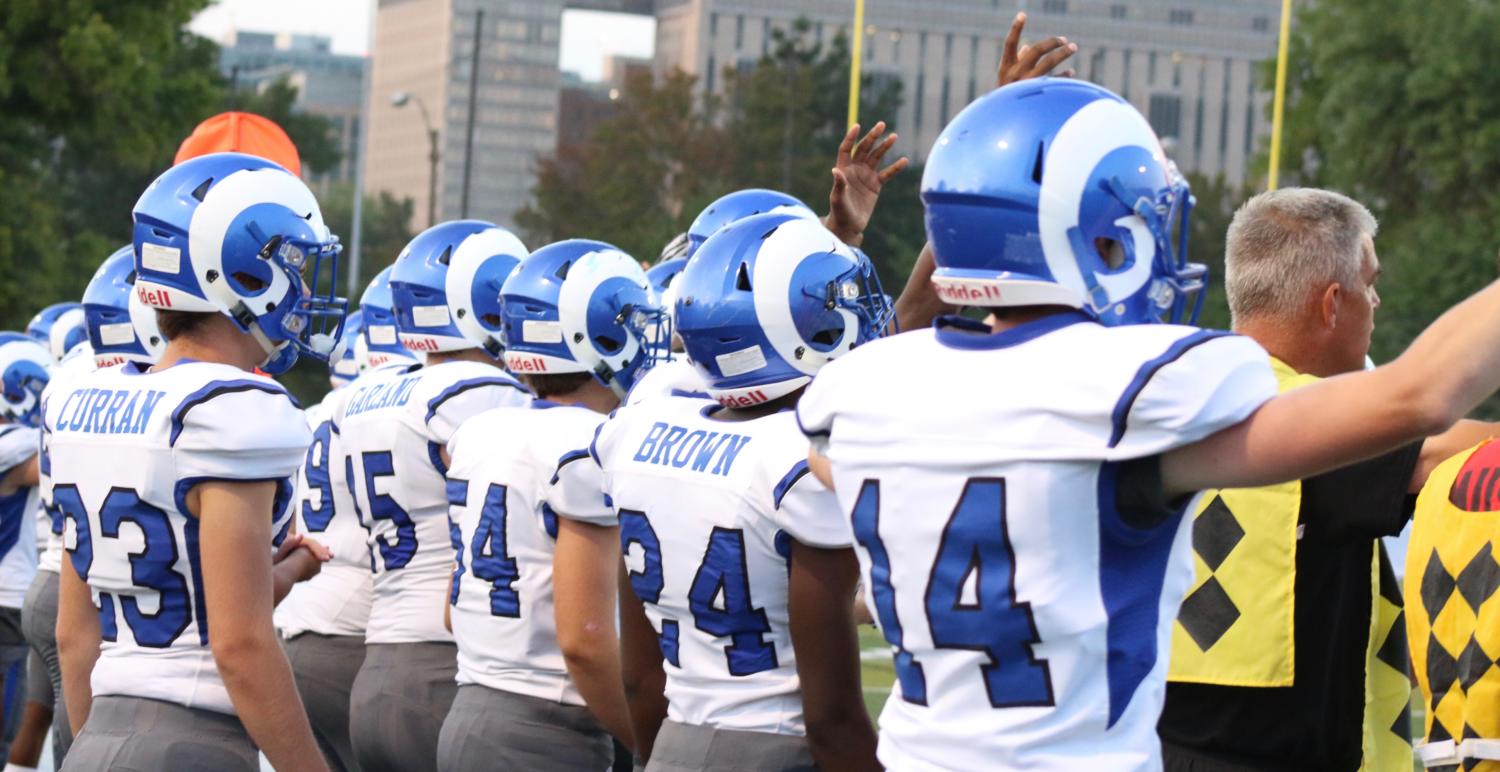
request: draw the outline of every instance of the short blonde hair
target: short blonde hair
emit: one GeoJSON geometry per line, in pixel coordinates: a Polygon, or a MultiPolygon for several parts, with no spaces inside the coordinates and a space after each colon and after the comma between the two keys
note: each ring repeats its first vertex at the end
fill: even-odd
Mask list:
{"type": "Polygon", "coordinates": [[[1375,237],[1379,224],[1365,206],[1338,192],[1309,188],[1289,188],[1258,194],[1240,207],[1229,226],[1226,241],[1225,284],[1233,320],[1249,316],[1292,316],[1300,311],[1308,292],[1335,283],[1351,287],[1358,282],[1363,256],[1363,236],[1375,237]]]}

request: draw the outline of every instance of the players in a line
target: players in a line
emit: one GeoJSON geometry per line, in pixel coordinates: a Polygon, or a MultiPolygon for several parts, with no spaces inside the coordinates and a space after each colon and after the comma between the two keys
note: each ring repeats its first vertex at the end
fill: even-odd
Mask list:
{"type": "Polygon", "coordinates": [[[441,769],[603,770],[613,762],[612,735],[633,746],[613,633],[612,591],[588,599],[601,608],[609,628],[589,636],[560,618],[555,624],[554,596],[598,581],[612,587],[618,571],[608,562],[598,571],[568,569],[568,561],[596,546],[597,534],[613,545],[614,529],[597,527],[591,519],[604,506],[597,478],[575,478],[577,454],[643,371],[651,355],[649,344],[663,316],[636,260],[600,241],[571,240],[550,245],[525,258],[505,284],[501,299],[507,364],[537,396],[530,405],[495,409],[472,418],[448,442],[452,463],[448,480],[456,561],[450,592],[451,625],[458,648],[458,695],[443,727],[437,758],[441,769]],[[568,665],[609,674],[606,679],[574,682],[568,665]],[[554,574],[554,553],[561,573],[554,574]]]}
{"type": "MultiPolygon", "coordinates": [[[[366,531],[360,524],[337,445],[340,439],[329,418],[342,393],[335,389],[308,413],[314,436],[298,475],[294,526],[297,532],[310,535],[328,548],[333,555],[317,576],[297,586],[277,608],[275,617],[313,732],[332,769],[357,770],[350,741],[350,692],[365,655],[365,636],[370,611],[372,583],[366,531]]],[[[346,323],[344,349],[354,351],[354,364],[370,378],[378,377],[389,369],[406,369],[418,361],[397,341],[387,267],[374,278],[361,298],[358,315],[363,323],[350,337],[350,325],[346,323]],[[378,358],[379,366],[370,366],[378,358]]],[[[364,381],[356,378],[347,388],[364,381]]],[[[331,381],[340,375],[331,371],[331,381]]]]}
{"type": "Polygon", "coordinates": [[[167,347],[154,367],[133,362],[80,376],[49,396],[45,413],[53,504],[63,512],[67,560],[62,563],[57,630],[69,719],[77,735],[64,768],[258,769],[257,748],[279,769],[324,769],[272,624],[272,608],[293,582],[313,574],[327,552],[289,536],[273,558],[291,498],[290,480],[311,440],[300,409],[281,386],[250,369],[290,364],[298,353],[327,357],[344,305],[324,287],[308,286],[301,273],[337,264],[338,243],[323,224],[316,199],[300,180],[268,161],[237,154],[218,154],[187,161],[160,175],[134,208],[135,293],[156,312],[167,347]]]}
{"type": "Polygon", "coordinates": [[[399,337],[408,349],[426,354],[425,365],[377,369],[340,392],[330,418],[337,456],[330,464],[343,466],[356,511],[369,534],[368,560],[373,573],[373,595],[365,637],[367,651],[351,691],[350,730],[354,758],[364,771],[434,769],[438,737],[456,693],[456,649],[444,622],[445,600],[454,557],[448,527],[447,444],[455,431],[472,417],[492,408],[527,405],[531,397],[501,364],[499,297],[501,285],[527,250],[510,232],[481,221],[457,221],[435,225],[414,238],[393,265],[390,282],[399,337]]]}

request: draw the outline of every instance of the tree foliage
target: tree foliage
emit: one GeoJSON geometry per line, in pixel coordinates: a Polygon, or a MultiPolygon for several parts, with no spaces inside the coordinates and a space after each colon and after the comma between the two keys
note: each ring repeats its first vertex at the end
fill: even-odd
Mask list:
{"type": "Polygon", "coordinates": [[[1500,47],[1500,4],[1490,0],[1438,0],[1417,4],[1391,0],[1324,0],[1300,5],[1294,18],[1283,165],[1299,183],[1339,190],[1365,203],[1382,222],[1376,245],[1385,270],[1373,354],[1378,361],[1394,356],[1439,313],[1495,277],[1496,223],[1500,221],[1500,192],[1493,184],[1500,176],[1500,74],[1482,53],[1500,47]]]}
{"type": "MultiPolygon", "coordinates": [[[[782,190],[825,212],[836,150],[844,134],[849,54],[843,36],[821,45],[804,19],[785,29],[775,29],[766,55],[749,68],[723,70],[724,95],[700,95],[692,78],[679,72],[656,84],[647,76],[629,81],[621,96],[619,114],[598,126],[586,142],[541,160],[533,204],[518,213],[517,220],[533,247],[570,236],[597,238],[616,245],[639,258],[652,259],[669,239],[686,229],[698,212],[714,199],[733,190],[754,187],[782,190]]],[[[921,208],[917,193],[921,169],[908,169],[888,184],[863,246],[880,268],[885,281],[897,287],[923,244],[921,208]]],[[[892,124],[901,99],[899,82],[878,84],[867,76],[862,85],[861,115],[867,126],[882,118],[892,124]]]]}

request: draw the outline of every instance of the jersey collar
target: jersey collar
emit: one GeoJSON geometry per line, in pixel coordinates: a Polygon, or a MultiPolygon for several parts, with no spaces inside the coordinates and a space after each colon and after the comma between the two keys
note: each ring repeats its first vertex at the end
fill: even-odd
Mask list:
{"type": "Polygon", "coordinates": [[[1081,311],[1066,311],[1040,318],[1000,332],[992,332],[987,324],[955,315],[941,316],[934,323],[936,337],[939,342],[948,347],[964,350],[990,350],[1007,348],[1027,342],[1057,330],[1077,324],[1094,321],[1081,311]]]}

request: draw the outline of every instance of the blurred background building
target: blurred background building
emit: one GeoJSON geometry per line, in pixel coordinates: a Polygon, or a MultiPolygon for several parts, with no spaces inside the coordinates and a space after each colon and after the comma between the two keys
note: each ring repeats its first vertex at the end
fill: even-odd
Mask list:
{"type": "MultiPolygon", "coordinates": [[[[677,68],[697,76],[702,90],[721,91],[723,68],[750,66],[767,51],[773,32],[806,17],[821,41],[851,31],[852,0],[378,0],[372,56],[368,147],[367,188],[414,198],[414,227],[425,227],[434,137],[437,152],[435,217],[440,220],[466,215],[508,224],[529,198],[536,157],[585,138],[592,126],[612,114],[611,97],[638,61],[613,62],[605,83],[586,83],[564,78],[558,67],[562,12],[571,8],[655,15],[654,73],[677,68]]],[[[904,105],[894,119],[905,152],[920,161],[949,117],[992,86],[1001,44],[1015,10],[1029,12],[1028,38],[1065,33],[1081,47],[1072,64],[1080,75],[1121,93],[1146,114],[1183,169],[1239,183],[1246,178],[1260,139],[1269,129],[1257,65],[1274,54],[1280,3],[1268,0],[867,0],[863,72],[875,78],[902,82],[904,105]]]]}

